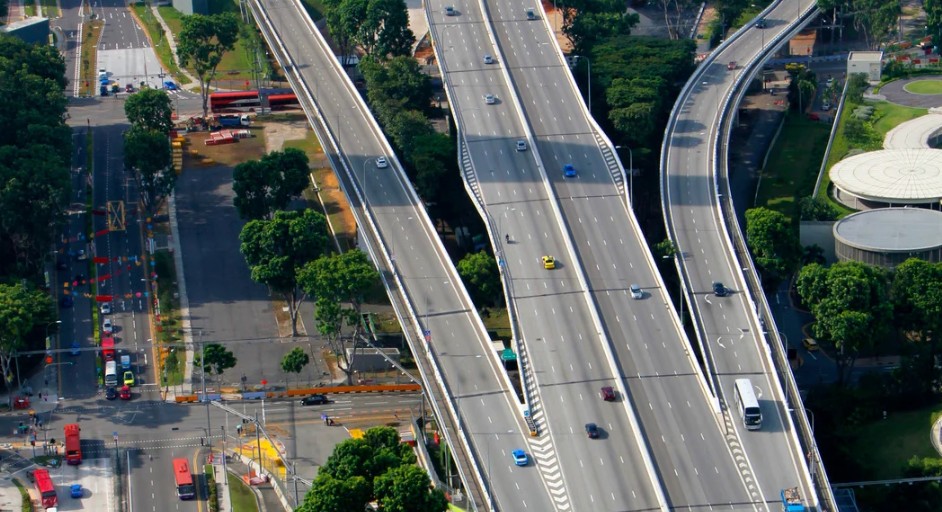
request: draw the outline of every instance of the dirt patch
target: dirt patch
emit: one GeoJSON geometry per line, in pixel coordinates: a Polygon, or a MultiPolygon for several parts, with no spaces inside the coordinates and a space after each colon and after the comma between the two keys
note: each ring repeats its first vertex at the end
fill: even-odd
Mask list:
{"type": "Polygon", "coordinates": [[[312,173],[318,188],[318,195],[335,234],[344,250],[355,247],[356,243],[357,226],[346,196],[340,187],[338,179],[330,167],[315,169],[312,173]]]}
{"type": "Polygon", "coordinates": [[[210,137],[210,132],[192,132],[186,135],[187,144],[184,150],[184,170],[194,165],[199,166],[220,164],[232,167],[246,161],[261,158],[265,152],[265,141],[266,135],[261,127],[254,126],[248,129],[254,137],[240,140],[234,143],[215,146],[208,146],[203,142],[210,137]]]}
{"type": "MultiPolygon", "coordinates": [[[[273,299],[272,301],[279,333],[279,337],[285,338],[289,338],[292,336],[291,319],[287,302],[280,299],[273,299]]],[[[299,335],[303,336],[307,335],[304,325],[300,318],[300,312],[297,326],[299,335]]]]}
{"type": "Polygon", "coordinates": [[[552,1],[543,0],[541,3],[546,16],[556,36],[557,41],[563,53],[568,55],[572,50],[572,45],[568,39],[562,31],[563,17],[561,9],[555,9],[552,1]]]}
{"type": "Polygon", "coordinates": [[[265,132],[265,152],[279,151],[283,149],[285,141],[294,140],[305,139],[310,128],[308,124],[307,119],[300,115],[280,119],[276,122],[262,122],[265,132]]]}

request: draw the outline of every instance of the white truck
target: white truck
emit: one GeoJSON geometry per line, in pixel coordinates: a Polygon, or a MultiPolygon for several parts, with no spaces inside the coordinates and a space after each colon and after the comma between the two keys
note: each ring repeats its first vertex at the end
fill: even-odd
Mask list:
{"type": "Polygon", "coordinates": [[[118,381],[117,372],[117,366],[116,361],[106,361],[104,382],[107,387],[113,387],[117,386],[118,381]]]}

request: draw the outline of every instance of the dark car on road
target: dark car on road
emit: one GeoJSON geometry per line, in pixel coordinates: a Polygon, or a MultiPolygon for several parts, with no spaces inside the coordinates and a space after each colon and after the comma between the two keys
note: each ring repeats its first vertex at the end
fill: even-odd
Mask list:
{"type": "Polygon", "coordinates": [[[601,398],[605,401],[615,401],[616,397],[613,387],[609,386],[601,387],[600,394],[601,398]]]}
{"type": "Polygon", "coordinates": [[[313,405],[318,405],[330,403],[330,400],[324,395],[317,394],[319,395],[312,395],[304,398],[300,401],[300,405],[304,406],[313,405]]]}
{"type": "Polygon", "coordinates": [[[714,282],[712,286],[714,295],[720,297],[724,297],[728,295],[729,291],[722,282],[714,282]]]}
{"type": "Polygon", "coordinates": [[[599,437],[599,431],[598,426],[594,423],[589,423],[585,425],[585,429],[588,437],[592,439],[595,439],[599,437]]]}
{"type": "Polygon", "coordinates": [[[116,399],[118,394],[116,388],[114,387],[107,387],[105,393],[105,398],[108,400],[114,400],[116,399]]]}

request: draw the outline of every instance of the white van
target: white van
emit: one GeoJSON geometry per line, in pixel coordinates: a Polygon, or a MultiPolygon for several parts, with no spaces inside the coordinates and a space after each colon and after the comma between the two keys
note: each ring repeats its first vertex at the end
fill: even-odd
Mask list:
{"type": "Polygon", "coordinates": [[[118,384],[117,370],[117,366],[116,362],[112,360],[106,362],[104,383],[108,387],[114,387],[118,384]]]}

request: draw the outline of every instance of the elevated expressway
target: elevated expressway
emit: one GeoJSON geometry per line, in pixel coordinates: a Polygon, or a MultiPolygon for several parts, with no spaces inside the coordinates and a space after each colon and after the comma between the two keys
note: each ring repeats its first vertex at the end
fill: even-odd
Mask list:
{"type": "Polygon", "coordinates": [[[464,142],[460,156],[468,187],[481,208],[502,264],[502,273],[516,318],[516,333],[535,385],[530,398],[535,415],[542,414],[554,442],[573,510],[710,509],[747,510],[766,509],[766,494],[757,487],[750,463],[712,397],[627,202],[624,172],[609,141],[589,116],[545,19],[527,21],[525,8],[542,9],[510,0],[456,2],[431,0],[426,8],[446,86],[464,142]],[[562,441],[589,420],[604,426],[609,436],[587,451],[581,443],[568,450],[562,441]],[[625,408],[618,409],[598,401],[597,387],[611,383],[607,366],[613,363],[625,408]],[[641,471],[625,475],[622,471],[649,458],[655,481],[648,496],[636,493],[645,483],[641,471]],[[540,254],[555,254],[564,267],[550,278],[539,266],[540,254]],[[533,154],[512,155],[515,138],[528,138],[533,154]],[[635,282],[647,290],[644,299],[632,301],[627,288],[635,282]],[[564,179],[561,167],[570,162],[579,171],[579,177],[564,179]],[[499,105],[485,105],[481,97],[488,92],[501,98],[499,105]],[[497,64],[484,65],[483,54],[495,55],[497,64]],[[445,5],[456,8],[458,16],[445,16],[445,5]],[[619,442],[636,435],[642,436],[635,444],[619,442]],[[632,489],[619,493],[604,493],[627,486],[632,489]],[[504,242],[503,234],[511,234],[511,245],[504,242]],[[520,131],[512,116],[521,116],[520,131]]]}
{"type": "Polygon", "coordinates": [[[751,24],[741,29],[701,64],[678,98],[666,133],[662,155],[662,199],[669,235],[678,250],[677,264],[685,290],[685,298],[694,317],[698,339],[704,350],[711,386],[725,408],[726,429],[738,439],[753,465],[756,486],[762,493],[759,501],[776,502],[781,488],[799,486],[809,506],[820,510],[818,498],[830,510],[836,510],[799,395],[772,318],[732,207],[726,169],[727,146],[735,111],[748,83],[774,49],[784,44],[818,12],[813,2],[790,0],[775,3],[764,12],[768,27],[760,30],[751,24]],[[750,378],[763,410],[762,430],[746,431],[736,412],[732,392],[734,379],[750,378]],[[725,298],[712,295],[713,281],[723,282],[733,293],[725,298]],[[732,60],[739,64],[734,70],[727,69],[732,60]],[[793,418],[802,429],[797,432],[793,418]]]}
{"type": "Polygon", "coordinates": [[[514,465],[509,452],[527,445],[529,434],[519,403],[489,343],[487,334],[433,227],[386,140],[362,100],[303,8],[296,0],[251,1],[251,6],[262,33],[283,65],[311,123],[316,130],[350,200],[367,249],[380,270],[390,298],[416,356],[429,397],[449,445],[453,447],[461,480],[468,485],[466,508],[547,511],[555,509],[540,471],[514,465]],[[384,155],[391,161],[388,169],[378,169],[375,160],[384,155]]]}

